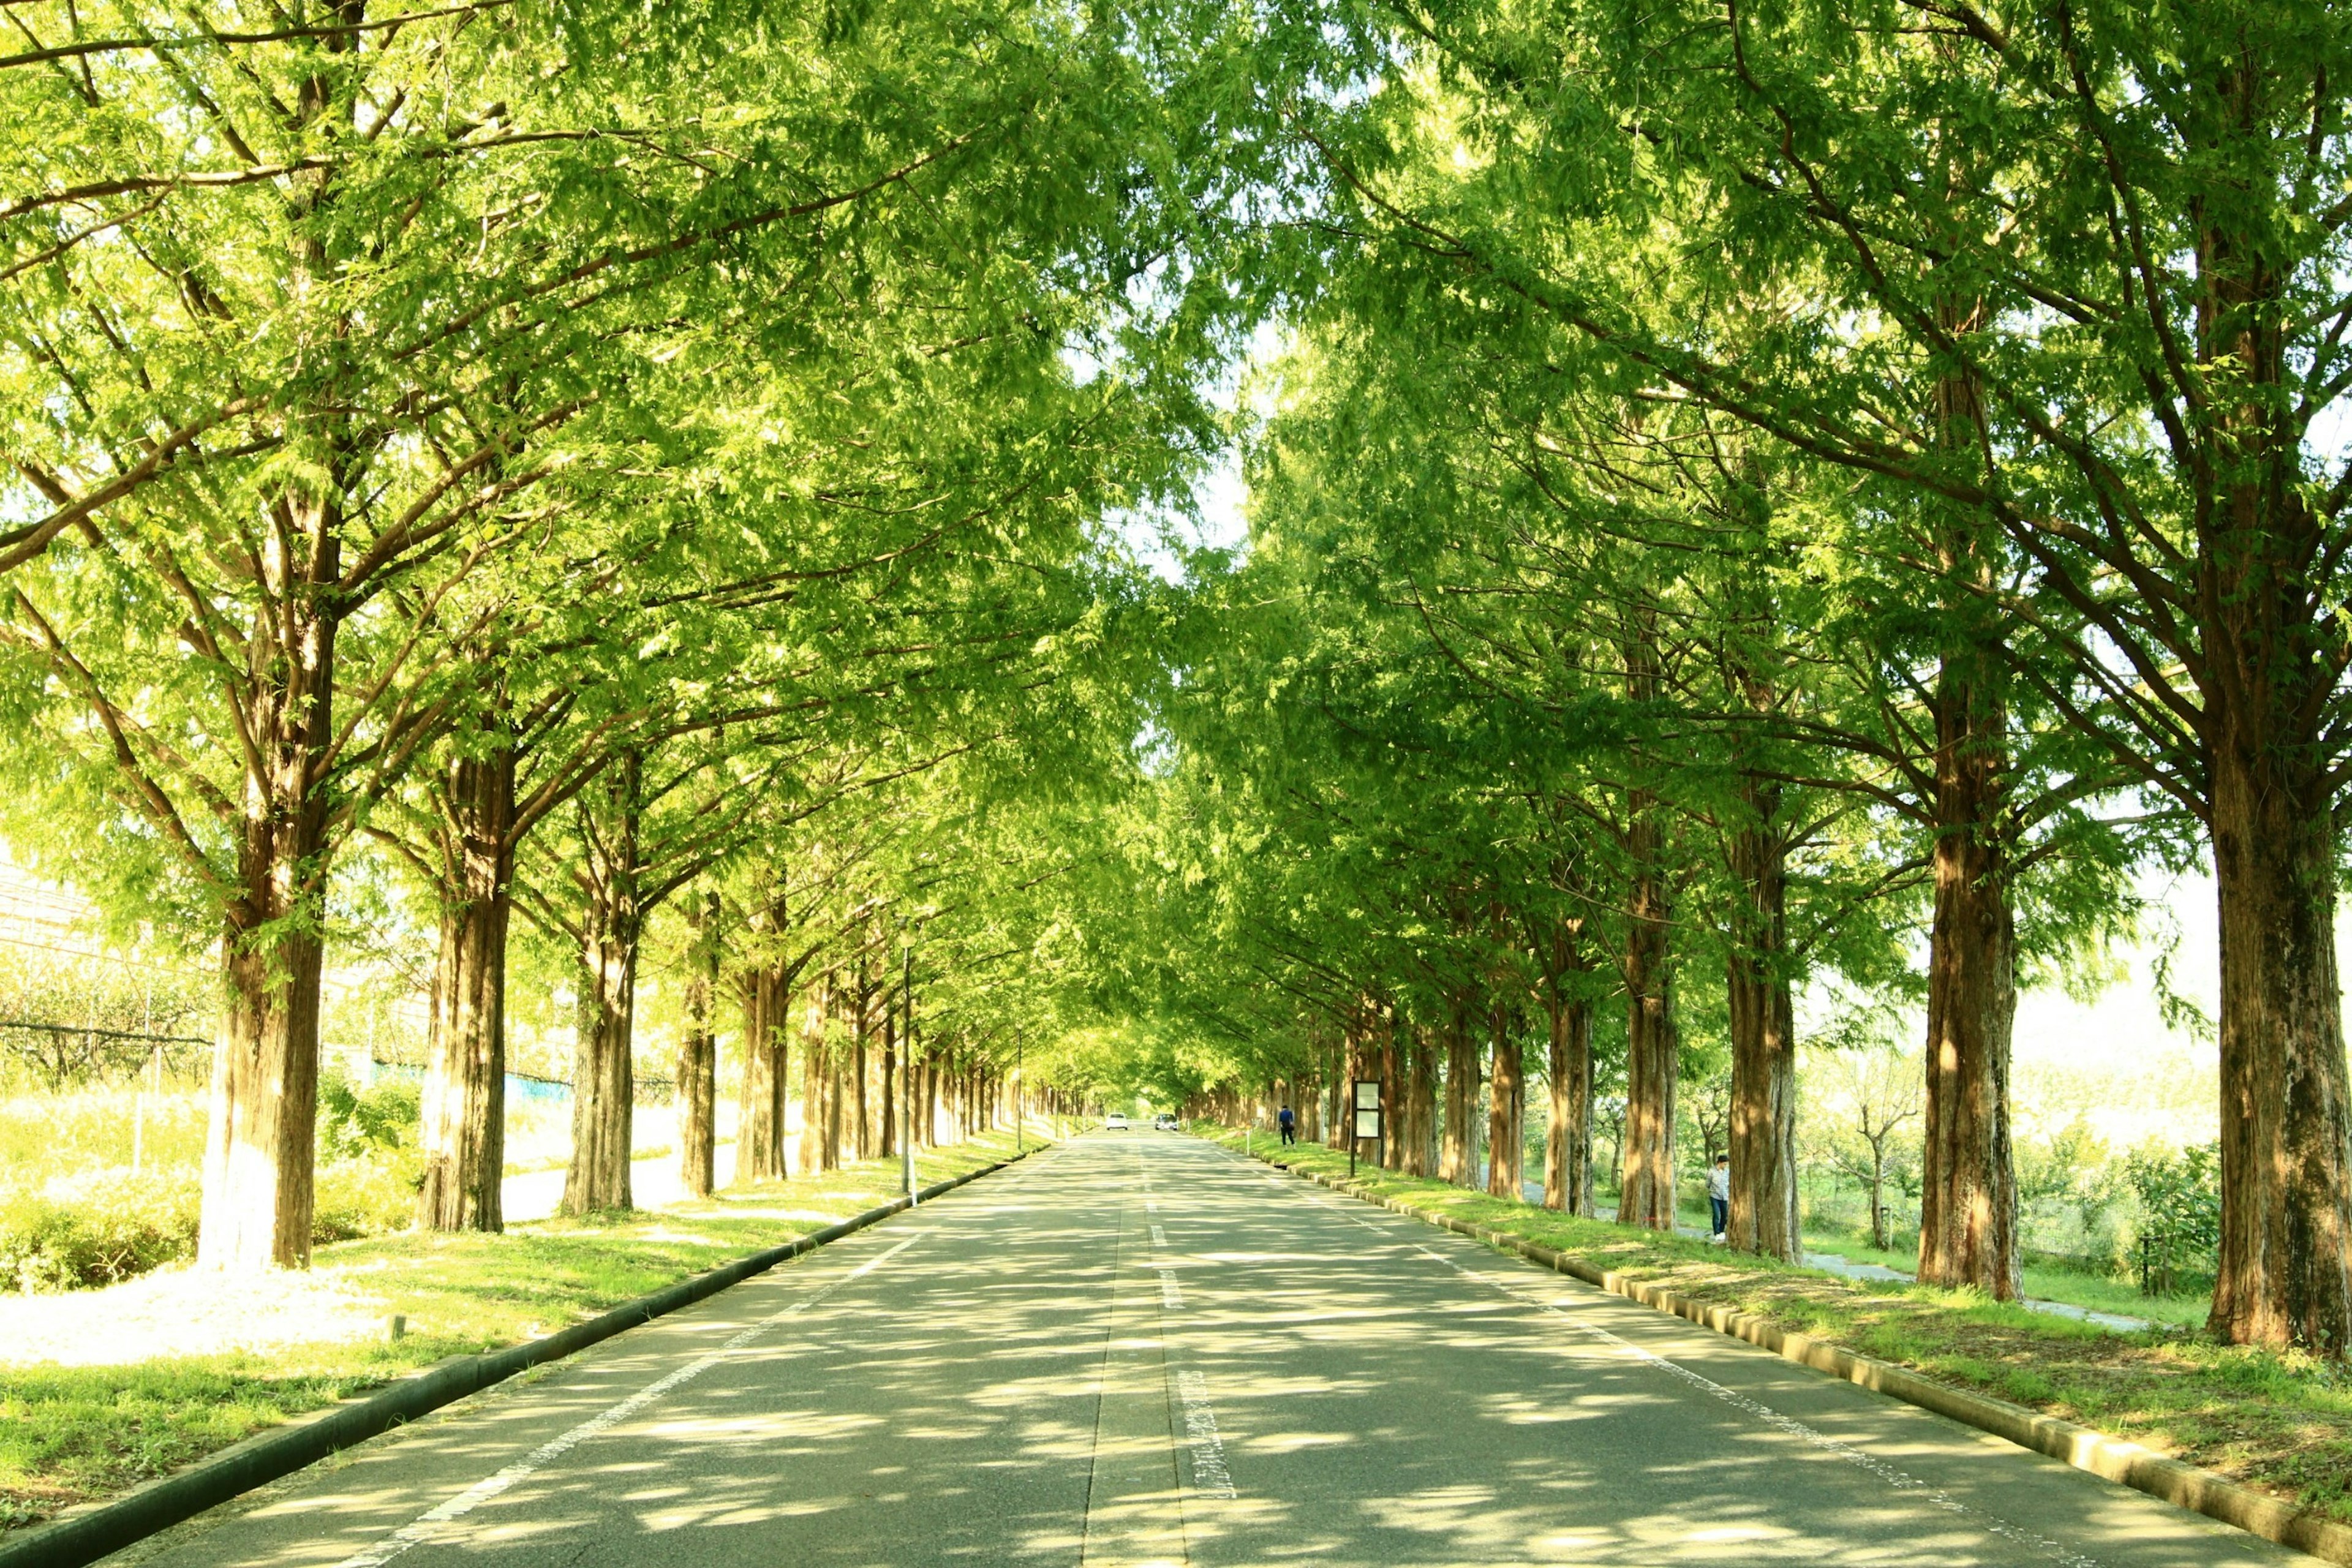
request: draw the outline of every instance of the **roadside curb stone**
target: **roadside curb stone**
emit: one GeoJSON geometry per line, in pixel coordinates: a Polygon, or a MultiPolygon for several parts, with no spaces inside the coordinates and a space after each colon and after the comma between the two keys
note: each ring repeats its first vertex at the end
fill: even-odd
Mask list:
{"type": "Polygon", "coordinates": [[[1249,1157],[1335,1192],[1490,1245],[1552,1270],[1762,1348],[1790,1361],[1941,1415],[2107,1479],[2331,1563],[2352,1565],[2352,1527],[2110,1435],[2010,1403],[1960,1389],[1815,1337],[1781,1329],[1758,1316],[1701,1303],[1531,1241],[1371,1192],[1361,1184],[1293,1166],[1263,1153],[1249,1157]]]}
{"type": "MultiPolygon", "coordinates": [[[[79,1568],[243,1494],[537,1366],[559,1360],[694,1303],[907,1209],[910,1201],[903,1195],[821,1229],[679,1281],[545,1337],[486,1353],[456,1356],[400,1379],[386,1388],[296,1417],[112,1499],[71,1508],[48,1522],[0,1542],[0,1568],[79,1568]]],[[[916,1198],[925,1202],[1017,1163],[1026,1151],[919,1190],[916,1198]]]]}

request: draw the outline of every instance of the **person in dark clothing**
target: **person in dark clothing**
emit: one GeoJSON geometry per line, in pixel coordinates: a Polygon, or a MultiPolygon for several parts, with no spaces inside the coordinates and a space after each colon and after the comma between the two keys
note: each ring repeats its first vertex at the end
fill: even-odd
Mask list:
{"type": "Polygon", "coordinates": [[[1288,1145],[1296,1142],[1296,1118],[1292,1109],[1286,1105],[1279,1110],[1277,1120],[1282,1144],[1288,1145]]]}

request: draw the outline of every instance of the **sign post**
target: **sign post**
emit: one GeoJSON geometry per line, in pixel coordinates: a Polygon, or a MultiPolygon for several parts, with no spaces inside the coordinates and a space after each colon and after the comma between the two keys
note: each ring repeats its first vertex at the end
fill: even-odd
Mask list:
{"type": "Polygon", "coordinates": [[[1383,1140],[1381,1081],[1375,1079],[1357,1079],[1352,1081],[1349,1133],[1350,1177],[1355,1175],[1359,1141],[1369,1140],[1378,1142],[1383,1140]]]}

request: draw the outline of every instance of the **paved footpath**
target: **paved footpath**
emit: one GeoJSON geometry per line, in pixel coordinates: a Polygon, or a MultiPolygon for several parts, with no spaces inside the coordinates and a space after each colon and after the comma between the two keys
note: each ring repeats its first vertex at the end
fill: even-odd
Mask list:
{"type": "Polygon", "coordinates": [[[2053,1564],[2146,1568],[2314,1562],[1433,1228],[1343,1199],[1191,1139],[1139,1132],[1083,1138],[514,1384],[478,1396],[140,1549],[156,1568],[475,1568],[997,1564],[2053,1564]]]}

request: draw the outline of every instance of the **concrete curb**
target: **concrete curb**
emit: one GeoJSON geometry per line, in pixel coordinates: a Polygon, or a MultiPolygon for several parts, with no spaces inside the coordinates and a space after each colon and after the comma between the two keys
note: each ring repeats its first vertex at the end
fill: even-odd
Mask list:
{"type": "MultiPolygon", "coordinates": [[[[240,1495],[536,1366],[558,1360],[686,1307],[904,1210],[909,1200],[904,1195],[849,1218],[650,1293],[546,1337],[484,1354],[454,1357],[398,1381],[387,1388],[295,1418],[110,1500],[73,1508],[43,1525],[0,1542],[0,1568],[79,1568],[240,1495]]],[[[1026,1152],[921,1189],[917,1198],[929,1200],[1024,1158],[1026,1152]]]]}
{"type": "Polygon", "coordinates": [[[1793,1362],[1910,1404],[2178,1506],[2334,1563],[2352,1565],[2352,1527],[2279,1500],[2211,1473],[2161,1456],[2139,1445],[2000,1400],[1955,1388],[1895,1365],[1725,1307],[1706,1305],[1535,1243],[1370,1192],[1360,1184],[1294,1167],[1261,1153],[1250,1157],[1338,1193],[1486,1243],[1543,1267],[1763,1348],[1793,1362]]]}

